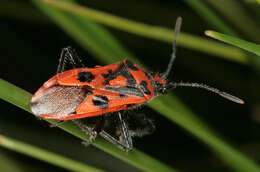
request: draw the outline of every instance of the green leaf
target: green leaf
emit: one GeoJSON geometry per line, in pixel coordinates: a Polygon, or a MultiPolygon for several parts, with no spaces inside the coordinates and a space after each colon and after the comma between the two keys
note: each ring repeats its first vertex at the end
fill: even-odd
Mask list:
{"type": "Polygon", "coordinates": [[[16,86],[5,81],[0,78],[0,95],[1,99],[2,99],[19,107],[22,109],[31,113],[31,111],[29,107],[29,103],[31,98],[31,94],[24,90],[16,86]]]}
{"type": "Polygon", "coordinates": [[[49,163],[60,167],[68,170],[84,172],[99,172],[103,171],[90,166],[84,164],[59,155],[51,152],[49,152],[40,148],[24,143],[17,140],[6,137],[7,136],[0,135],[0,146],[17,152],[27,155],[32,157],[49,163]]]}
{"type": "Polygon", "coordinates": [[[260,45],[258,44],[252,43],[235,37],[220,33],[214,31],[208,30],[209,31],[205,31],[205,33],[206,35],[216,39],[230,44],[243,49],[250,52],[255,54],[259,56],[260,56],[260,45]]]}
{"type": "MultiPolygon", "coordinates": [[[[258,165],[253,161],[229,145],[215,134],[204,122],[200,120],[181,103],[175,98],[169,94],[167,96],[163,96],[159,99],[156,99],[150,103],[150,106],[159,112],[173,122],[175,122],[200,139],[210,147],[212,151],[219,155],[228,165],[237,171],[259,171],[258,165]]],[[[102,57],[105,62],[115,61],[117,57],[109,60],[109,56],[105,56],[106,53],[112,55],[116,52],[109,51],[100,41],[100,45],[96,43],[94,38],[91,40],[95,43],[95,49],[90,45],[84,46],[82,42],[87,39],[81,29],[82,25],[77,25],[77,22],[82,23],[85,18],[76,18],[76,15],[72,15],[72,13],[79,14],[83,16],[87,16],[100,22],[110,22],[110,25],[116,27],[120,27],[126,30],[130,28],[134,32],[139,31],[140,35],[151,36],[153,31],[159,35],[156,35],[159,39],[172,41],[172,37],[168,37],[174,32],[168,30],[137,23],[123,19],[103,13],[92,10],[68,3],[64,3],[61,1],[50,1],[46,0],[43,2],[54,3],[58,2],[65,4],[66,10],[71,12],[65,15],[62,13],[53,13],[50,11],[45,11],[50,16],[68,33],[73,36],[74,39],[78,40],[81,45],[92,50],[101,60],[102,57]],[[68,27],[72,24],[74,29],[70,30],[63,25],[63,18],[66,22],[68,27]],[[104,58],[100,52],[95,52],[96,51],[100,51],[102,46],[104,47],[104,58]],[[58,22],[56,16],[63,16],[58,22]],[[75,34],[78,32],[83,33],[79,35],[75,34]],[[77,28],[76,25],[81,27],[77,28]],[[78,37],[82,36],[82,38],[78,37]]],[[[171,169],[148,156],[136,150],[131,151],[126,157],[125,153],[109,143],[104,141],[100,137],[95,141],[94,145],[111,154],[123,160],[132,164],[141,169],[148,171],[170,171],[171,169]]],[[[87,136],[81,131],[70,123],[68,122],[61,126],[69,132],[85,140],[87,139],[87,136]]],[[[218,51],[225,51],[224,45],[218,51]]],[[[211,48],[210,41],[205,43],[211,48]]],[[[186,36],[181,35],[182,39],[186,36]]],[[[192,42],[192,39],[188,41],[192,42]]],[[[234,53],[231,50],[230,53],[234,53]]]]}
{"type": "Polygon", "coordinates": [[[246,12],[245,8],[242,7],[242,2],[240,2],[236,0],[217,0],[219,1],[213,0],[206,0],[207,4],[208,3],[216,9],[221,14],[225,17],[225,19],[230,21],[230,23],[232,23],[246,35],[251,39],[255,41],[259,41],[259,34],[260,36],[259,25],[254,20],[253,18],[248,15],[250,14],[246,12]]]}
{"type": "MultiPolygon", "coordinates": [[[[79,16],[83,16],[85,20],[91,19],[96,22],[104,24],[108,26],[135,34],[145,37],[167,42],[172,44],[174,33],[172,29],[167,29],[162,27],[156,26],[152,26],[140,23],[116,16],[103,12],[73,4],[62,1],[54,0],[45,0],[41,1],[47,4],[52,7],[56,7],[57,8],[79,16]]],[[[226,46],[207,39],[181,32],[179,36],[178,41],[178,45],[188,48],[200,51],[218,56],[227,60],[238,62],[243,64],[247,64],[247,59],[246,55],[239,50],[238,49],[226,46]]],[[[56,22],[59,24],[62,20],[56,22]]]]}

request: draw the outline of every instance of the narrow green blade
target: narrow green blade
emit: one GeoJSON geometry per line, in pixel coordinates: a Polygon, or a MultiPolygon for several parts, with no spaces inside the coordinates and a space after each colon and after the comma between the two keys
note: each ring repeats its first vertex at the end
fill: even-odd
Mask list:
{"type": "Polygon", "coordinates": [[[235,37],[224,34],[209,30],[205,32],[206,35],[216,39],[235,46],[243,49],[250,52],[255,54],[259,56],[260,56],[260,45],[258,44],[252,43],[235,37]]]}
{"type": "Polygon", "coordinates": [[[0,146],[17,152],[27,155],[32,157],[46,162],[60,167],[68,170],[84,172],[101,172],[103,171],[90,166],[84,164],[59,155],[31,145],[22,142],[2,135],[0,135],[0,146]]]}
{"type": "Polygon", "coordinates": [[[260,34],[258,22],[254,21],[253,16],[252,18],[243,6],[242,7],[243,2],[240,2],[236,0],[217,0],[219,1],[213,0],[204,0],[208,3],[214,7],[218,12],[224,16],[226,20],[233,24],[241,31],[252,40],[257,41],[259,41],[260,37],[259,36],[260,34]]]}

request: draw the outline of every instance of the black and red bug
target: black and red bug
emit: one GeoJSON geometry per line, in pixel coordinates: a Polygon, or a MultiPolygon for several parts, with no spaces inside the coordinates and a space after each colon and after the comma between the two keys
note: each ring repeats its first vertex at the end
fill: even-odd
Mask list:
{"type": "Polygon", "coordinates": [[[129,110],[149,101],[153,98],[161,94],[165,94],[169,91],[177,87],[191,87],[202,88],[213,92],[225,98],[241,104],[245,103],[242,100],[234,96],[203,84],[193,83],[189,83],[179,82],[181,83],[169,82],[166,80],[172,68],[174,60],[176,56],[176,44],[177,36],[180,30],[182,19],[179,17],[176,22],[175,31],[175,36],[173,44],[173,52],[169,63],[166,72],[159,74],[154,74],[151,72],[146,72],[139,67],[128,60],[124,60],[121,62],[105,66],[96,66],[93,68],[87,68],[83,66],[80,59],[73,50],[69,47],[63,49],[61,55],[56,75],[51,78],[35,93],[30,102],[32,112],[38,117],[58,120],[63,121],[71,120],[87,133],[91,136],[88,145],[99,135],[111,142],[117,145],[124,150],[128,151],[132,149],[132,137],[137,136],[142,136],[150,133],[154,130],[154,126],[151,120],[147,118],[142,114],[122,114],[121,111],[129,110]],[[104,130],[110,123],[115,123],[113,133],[119,137],[116,138],[104,130]],[[131,120],[138,124],[137,127],[132,127],[130,122],[131,120]],[[70,65],[74,69],[65,70],[70,65]]]}

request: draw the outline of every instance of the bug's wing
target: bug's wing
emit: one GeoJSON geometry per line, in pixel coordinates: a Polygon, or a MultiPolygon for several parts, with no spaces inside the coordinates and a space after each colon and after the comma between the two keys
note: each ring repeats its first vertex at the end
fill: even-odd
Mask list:
{"type": "Polygon", "coordinates": [[[116,111],[128,109],[130,105],[131,106],[136,104],[137,105],[146,101],[145,97],[141,97],[134,95],[129,94],[129,95],[122,96],[121,97],[119,93],[105,90],[94,90],[92,94],[84,100],[84,102],[76,109],[77,114],[88,113],[89,113],[90,116],[92,112],[94,115],[95,113],[102,114],[110,112],[114,112],[116,111]]]}
{"type": "Polygon", "coordinates": [[[143,97],[139,97],[134,95],[127,95],[123,97],[119,97],[121,95],[115,92],[104,90],[93,90],[85,99],[84,101],[80,103],[78,107],[76,109],[76,113],[74,114],[67,115],[59,118],[59,120],[67,120],[91,117],[102,115],[107,113],[114,112],[122,110],[126,110],[132,107],[133,106],[138,105],[146,101],[147,100],[143,97]]]}
{"type": "Polygon", "coordinates": [[[59,118],[67,116],[75,112],[76,108],[81,104],[88,95],[89,91],[89,90],[79,87],[54,86],[49,88],[48,88],[41,92],[41,94],[36,94],[32,100],[31,103],[31,109],[33,113],[37,116],[43,117],[44,119],[44,115],[46,115],[53,119],[59,119],[59,118]]]}

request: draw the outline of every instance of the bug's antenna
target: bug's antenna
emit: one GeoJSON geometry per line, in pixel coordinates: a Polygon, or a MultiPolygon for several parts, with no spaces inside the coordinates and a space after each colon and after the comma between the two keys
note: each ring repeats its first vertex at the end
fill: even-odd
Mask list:
{"type": "Polygon", "coordinates": [[[174,61],[176,57],[176,53],[177,49],[176,50],[177,40],[177,36],[180,31],[182,22],[182,17],[178,17],[176,21],[175,27],[175,31],[173,45],[172,44],[173,48],[172,46],[173,50],[171,56],[171,58],[166,71],[163,75],[162,77],[164,78],[168,78],[167,77],[169,74],[172,68],[174,61]]]}
{"type": "Polygon", "coordinates": [[[241,99],[228,93],[224,92],[212,87],[208,86],[204,84],[194,83],[185,83],[182,82],[178,83],[169,83],[168,90],[171,89],[178,87],[192,87],[205,89],[209,91],[213,92],[227,99],[236,103],[243,104],[244,104],[244,101],[241,99]]]}

